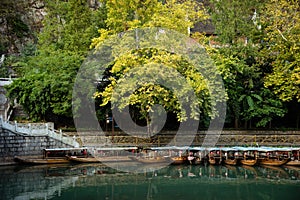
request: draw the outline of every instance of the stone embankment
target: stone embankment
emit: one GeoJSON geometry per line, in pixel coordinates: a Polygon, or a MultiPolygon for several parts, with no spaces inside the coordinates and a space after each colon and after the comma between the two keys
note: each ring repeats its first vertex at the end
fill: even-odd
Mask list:
{"type": "MultiPolygon", "coordinates": [[[[110,145],[112,144],[120,146],[150,146],[181,145],[186,145],[201,146],[208,132],[200,131],[196,134],[177,134],[177,132],[169,131],[155,135],[151,137],[141,136],[137,134],[134,134],[130,136],[123,133],[122,132],[106,133],[99,134],[99,132],[87,132],[79,133],[79,137],[82,145],[87,146],[97,146],[110,145]],[[190,143],[184,143],[191,141],[190,143]]],[[[239,130],[224,130],[219,133],[210,133],[210,137],[215,141],[217,141],[216,146],[262,146],[300,146],[300,131],[270,131],[248,130],[243,131],[239,130]]]]}
{"type": "MultiPolygon", "coordinates": [[[[127,135],[121,132],[101,132],[82,132],[65,134],[60,131],[55,131],[53,128],[53,123],[35,124],[21,124],[14,122],[4,122],[0,117],[0,164],[12,164],[14,156],[24,156],[41,155],[43,149],[48,148],[78,147],[81,146],[100,147],[113,145],[118,146],[137,146],[144,147],[173,145],[178,146],[186,145],[201,146],[207,135],[206,131],[200,131],[196,134],[179,134],[174,131],[163,132],[150,137],[138,135],[127,135]]],[[[211,132],[210,137],[217,143],[211,143],[215,146],[296,146],[300,146],[300,131],[260,131],[256,130],[238,131],[224,130],[220,132],[211,132]]]]}

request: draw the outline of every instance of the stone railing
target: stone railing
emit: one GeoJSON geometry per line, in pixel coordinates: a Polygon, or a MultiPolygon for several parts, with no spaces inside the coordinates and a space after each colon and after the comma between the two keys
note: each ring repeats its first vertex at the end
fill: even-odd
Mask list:
{"type": "Polygon", "coordinates": [[[13,78],[0,78],[0,86],[3,86],[11,84],[13,82],[13,78]]]}
{"type": "Polygon", "coordinates": [[[3,120],[2,116],[0,116],[0,126],[5,129],[9,130],[18,134],[32,136],[47,136],[54,139],[61,141],[61,142],[69,145],[75,147],[79,147],[79,143],[76,141],[76,137],[71,137],[66,135],[62,133],[62,130],[58,131],[54,129],[54,124],[52,123],[20,123],[8,121],[7,122],[3,120]]]}

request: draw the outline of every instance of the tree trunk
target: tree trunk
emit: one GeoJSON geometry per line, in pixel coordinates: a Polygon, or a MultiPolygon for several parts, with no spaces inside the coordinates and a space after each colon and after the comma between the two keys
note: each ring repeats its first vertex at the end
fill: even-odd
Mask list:
{"type": "Polygon", "coordinates": [[[149,139],[151,136],[151,132],[150,121],[149,117],[146,117],[147,128],[147,132],[149,139]]]}
{"type": "Polygon", "coordinates": [[[239,119],[236,117],[235,116],[234,123],[234,128],[237,129],[239,128],[239,119]]]}
{"type": "Polygon", "coordinates": [[[244,129],[247,129],[247,120],[245,120],[244,125],[244,129]]]}

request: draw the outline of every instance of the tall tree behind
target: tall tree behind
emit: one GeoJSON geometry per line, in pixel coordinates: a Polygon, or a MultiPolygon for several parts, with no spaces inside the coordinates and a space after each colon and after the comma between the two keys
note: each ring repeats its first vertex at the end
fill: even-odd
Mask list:
{"type": "Polygon", "coordinates": [[[272,0],[267,2],[266,6],[262,14],[261,19],[263,25],[265,36],[263,42],[264,47],[262,52],[263,56],[263,62],[268,64],[270,70],[265,79],[265,86],[273,91],[276,95],[279,98],[283,101],[289,103],[290,107],[292,107],[291,112],[297,114],[292,116],[292,119],[296,119],[296,127],[299,128],[300,124],[300,63],[300,5],[299,1],[293,0],[290,1],[286,0],[272,0]]]}
{"type": "Polygon", "coordinates": [[[300,30],[300,6],[299,1],[272,0],[267,3],[263,14],[261,18],[263,23],[266,36],[264,42],[264,53],[269,56],[264,58],[271,60],[272,73],[266,77],[265,85],[270,88],[284,101],[296,100],[300,103],[300,30]]]}
{"type": "Polygon", "coordinates": [[[257,126],[265,126],[274,118],[278,116],[280,117],[284,115],[285,111],[282,104],[269,90],[264,88],[263,81],[264,73],[264,69],[258,59],[261,54],[259,53],[261,48],[261,41],[263,37],[262,27],[259,18],[265,5],[263,1],[250,1],[228,0],[220,1],[216,0],[212,0],[212,19],[216,28],[217,40],[220,43],[219,48],[215,49],[214,56],[218,64],[220,70],[224,75],[224,80],[229,96],[228,105],[229,111],[228,120],[233,115],[234,125],[237,129],[242,121],[244,121],[244,128],[251,128],[253,122],[257,126]]]}
{"type": "MultiPolygon", "coordinates": [[[[197,102],[190,102],[191,115],[185,115],[186,111],[179,104],[178,99],[181,95],[185,96],[188,102],[189,97],[183,89],[177,98],[170,89],[154,83],[143,83],[143,80],[136,81],[142,85],[134,91],[126,100],[118,102],[116,106],[120,111],[129,105],[133,110],[133,115],[145,120],[148,127],[151,125],[150,116],[153,111],[152,107],[156,104],[162,105],[167,112],[175,113],[178,121],[185,121],[190,118],[195,119],[199,118],[198,111],[193,108],[198,107],[206,116],[213,117],[217,115],[216,110],[213,110],[209,102],[210,97],[207,86],[207,81],[199,73],[193,64],[184,59],[183,56],[174,53],[152,48],[144,49],[137,48],[128,53],[118,57],[106,69],[110,83],[101,91],[96,92],[95,96],[102,99],[102,106],[106,106],[109,102],[114,100],[112,96],[115,87],[119,88],[118,93],[121,96],[128,92],[128,88],[132,88],[134,80],[125,84],[124,77],[129,74],[131,69],[142,67],[138,74],[142,77],[143,70],[148,72],[152,71],[158,76],[164,77],[167,80],[172,80],[172,74],[164,73],[158,70],[154,66],[167,66],[176,70],[181,74],[194,89],[197,97],[197,102]]],[[[189,29],[198,21],[208,19],[201,5],[189,0],[183,1],[170,0],[163,3],[156,0],[152,1],[148,0],[144,1],[140,0],[125,0],[115,1],[106,1],[108,10],[108,20],[107,18],[108,29],[100,30],[101,36],[94,39],[92,44],[98,49],[103,42],[110,35],[116,34],[120,32],[146,27],[161,27],[166,30],[169,29],[188,36],[190,34],[189,29]]],[[[171,44],[174,49],[178,48],[176,41],[179,38],[174,38],[174,43],[171,44]]],[[[123,48],[120,44],[116,49],[123,48]]],[[[225,100],[219,96],[219,101],[225,100]]],[[[148,128],[148,135],[152,131],[148,128]]],[[[178,84],[174,78],[174,84],[178,84]]],[[[201,61],[205,62],[205,58],[201,61]]]]}

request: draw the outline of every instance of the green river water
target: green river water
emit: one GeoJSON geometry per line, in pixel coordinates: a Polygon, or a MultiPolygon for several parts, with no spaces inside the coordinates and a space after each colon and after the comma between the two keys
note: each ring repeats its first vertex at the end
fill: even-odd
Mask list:
{"type": "Polygon", "coordinates": [[[76,165],[29,166],[6,166],[0,167],[0,199],[6,200],[13,199],[19,200],[36,199],[71,200],[81,199],[84,200],[105,200],[122,199],[134,200],[151,199],[172,200],[185,199],[190,200],[194,199],[215,200],[232,200],[236,199],[263,200],[300,200],[300,168],[283,166],[284,167],[267,167],[223,166],[199,165],[193,166],[189,165],[169,166],[155,170],[143,166],[143,173],[121,172],[114,168],[110,168],[100,164],[78,164],[76,165]]]}

